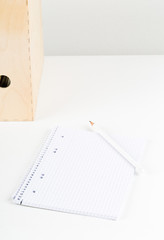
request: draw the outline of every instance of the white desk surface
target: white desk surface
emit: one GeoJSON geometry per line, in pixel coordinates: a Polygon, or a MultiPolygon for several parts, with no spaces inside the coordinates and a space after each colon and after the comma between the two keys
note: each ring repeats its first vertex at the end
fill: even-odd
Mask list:
{"type": "Polygon", "coordinates": [[[164,239],[163,221],[164,211],[164,56],[107,56],[89,57],[86,56],[82,57],[46,57],[40,91],[36,117],[35,122],[0,122],[0,239],[5,240],[11,240],[56,239],[60,240],[67,239],[75,240],[80,239],[91,240],[89,239],[118,240],[122,239],[131,240],[152,240],[156,239],[160,240],[164,239]],[[57,124],[67,126],[85,128],[89,119],[97,122],[110,132],[120,134],[127,135],[140,136],[149,140],[149,143],[145,153],[144,164],[146,171],[144,175],[136,177],[133,189],[127,203],[126,208],[120,221],[112,221],[89,217],[32,208],[15,205],[11,202],[10,198],[31,165],[49,128],[57,124]]]}

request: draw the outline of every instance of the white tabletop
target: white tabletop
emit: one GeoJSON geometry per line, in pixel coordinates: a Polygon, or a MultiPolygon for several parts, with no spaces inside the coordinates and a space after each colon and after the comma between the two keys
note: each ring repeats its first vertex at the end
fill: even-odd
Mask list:
{"type": "Polygon", "coordinates": [[[131,240],[164,239],[163,223],[164,207],[164,113],[164,56],[105,56],[89,57],[86,56],[82,57],[46,57],[40,91],[36,117],[35,122],[0,122],[0,239],[6,240],[55,239],[69,239],[73,240],[82,239],[93,239],[118,240],[122,239],[131,240]],[[148,139],[148,146],[145,152],[144,164],[145,170],[145,174],[135,177],[135,182],[123,215],[119,221],[112,221],[95,218],[39,209],[20,206],[12,203],[11,198],[12,194],[16,189],[22,179],[33,162],[42,142],[48,130],[55,125],[59,124],[65,126],[74,126],[83,129],[88,124],[88,120],[96,121],[100,125],[112,133],[125,135],[138,136],[148,139]]]}

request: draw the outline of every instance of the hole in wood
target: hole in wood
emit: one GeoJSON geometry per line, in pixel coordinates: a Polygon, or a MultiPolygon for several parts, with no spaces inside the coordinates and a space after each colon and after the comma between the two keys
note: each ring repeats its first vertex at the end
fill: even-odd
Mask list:
{"type": "Polygon", "coordinates": [[[11,82],[11,80],[9,79],[10,78],[4,75],[0,75],[0,87],[2,88],[6,88],[10,86],[11,82]]]}

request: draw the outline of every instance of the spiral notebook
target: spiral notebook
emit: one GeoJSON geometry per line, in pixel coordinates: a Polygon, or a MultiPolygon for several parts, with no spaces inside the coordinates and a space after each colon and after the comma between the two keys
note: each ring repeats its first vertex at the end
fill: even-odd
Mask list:
{"type": "MultiPolygon", "coordinates": [[[[52,130],[44,144],[34,164],[17,191],[13,197],[13,201],[17,204],[34,207],[71,213],[93,216],[115,220],[120,217],[133,183],[134,177],[134,167],[129,163],[102,138],[101,136],[94,132],[65,128],[61,127],[57,127],[52,130]]],[[[145,143],[142,139],[134,139],[118,136],[114,136],[115,140],[138,162],[142,159],[145,143]]]]}

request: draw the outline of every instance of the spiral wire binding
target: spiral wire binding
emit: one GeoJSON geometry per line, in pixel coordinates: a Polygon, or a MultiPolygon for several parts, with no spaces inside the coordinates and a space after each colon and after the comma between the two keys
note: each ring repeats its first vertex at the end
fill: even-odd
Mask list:
{"type": "Polygon", "coordinates": [[[17,203],[21,205],[23,202],[23,196],[26,190],[30,184],[31,181],[40,165],[48,149],[51,142],[55,135],[58,128],[58,126],[53,130],[49,131],[49,133],[47,137],[43,142],[41,145],[41,150],[39,154],[36,158],[37,158],[33,165],[32,166],[29,170],[21,184],[17,191],[14,195],[12,199],[17,203]]]}

